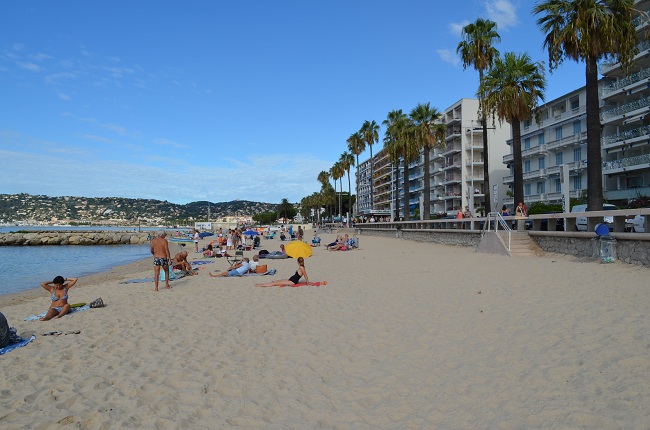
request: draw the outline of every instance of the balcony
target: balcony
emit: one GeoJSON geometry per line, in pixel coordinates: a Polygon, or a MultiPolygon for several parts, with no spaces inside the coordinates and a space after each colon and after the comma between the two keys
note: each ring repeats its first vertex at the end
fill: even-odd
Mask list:
{"type": "Polygon", "coordinates": [[[511,153],[504,156],[503,157],[503,163],[506,164],[512,163],[514,160],[514,155],[511,153]]]}
{"type": "Polygon", "coordinates": [[[514,181],[514,177],[513,175],[503,176],[503,184],[507,184],[515,182],[514,181]]]}
{"type": "Polygon", "coordinates": [[[461,169],[461,167],[462,167],[460,163],[453,163],[445,166],[442,170],[445,171],[461,169]]]}
{"type": "Polygon", "coordinates": [[[450,140],[456,138],[460,138],[461,136],[461,128],[459,127],[454,127],[456,128],[448,129],[447,131],[446,140],[450,140]]]}
{"type": "Polygon", "coordinates": [[[453,145],[447,145],[447,147],[441,151],[441,155],[446,156],[448,156],[461,152],[461,146],[460,144],[456,145],[451,144],[453,145]]]}
{"type": "Polygon", "coordinates": [[[545,168],[541,168],[543,169],[534,170],[527,172],[523,173],[523,178],[524,180],[528,180],[542,178],[547,177],[547,172],[545,168]]]}
{"type": "MultiPolygon", "coordinates": [[[[644,55],[646,50],[650,49],[650,40],[645,40],[640,43],[636,45],[637,51],[638,49],[638,53],[631,62],[633,62],[640,57],[644,55]]],[[[613,72],[616,68],[620,68],[620,63],[606,62],[601,64],[601,74],[606,75],[609,73],[613,72]]]]}
{"type": "Polygon", "coordinates": [[[643,69],[636,73],[632,74],[625,78],[617,80],[617,81],[601,89],[600,94],[601,98],[606,98],[612,95],[617,92],[622,90],[626,87],[639,83],[643,80],[650,77],[650,68],[646,68],[648,69],[643,69]]]}
{"type": "Polygon", "coordinates": [[[625,171],[642,169],[650,167],[650,154],[645,154],[621,159],[607,162],[603,162],[603,174],[612,174],[621,172],[625,171]]]}
{"type": "Polygon", "coordinates": [[[459,177],[455,177],[451,176],[453,177],[445,178],[443,179],[442,184],[444,185],[457,184],[461,182],[461,178],[459,177]]]}
{"type": "Polygon", "coordinates": [[[546,144],[542,144],[540,145],[534,146],[527,149],[522,150],[522,157],[525,158],[541,154],[547,154],[548,150],[547,146],[546,144]]]}
{"type": "Polygon", "coordinates": [[[475,160],[467,160],[465,165],[469,167],[474,166],[481,166],[484,164],[483,159],[479,159],[475,160]]]}
{"type": "Polygon", "coordinates": [[[567,147],[577,146],[583,143],[586,143],[587,133],[586,131],[556,140],[548,143],[546,148],[549,150],[553,149],[557,149],[567,147]]]}
{"type": "Polygon", "coordinates": [[[466,181],[483,181],[484,179],[483,172],[477,172],[473,174],[470,173],[465,176],[466,181]]]}
{"type": "Polygon", "coordinates": [[[626,114],[637,111],[641,109],[647,108],[650,104],[650,97],[646,97],[630,103],[625,104],[616,108],[601,112],[600,117],[601,123],[605,123],[608,122],[614,118],[621,116],[622,117],[626,114]]]}
{"type": "Polygon", "coordinates": [[[650,135],[650,126],[644,126],[626,131],[613,135],[601,137],[601,144],[604,149],[614,146],[618,143],[632,143],[627,141],[631,140],[634,142],[640,140],[645,137],[650,135]]]}

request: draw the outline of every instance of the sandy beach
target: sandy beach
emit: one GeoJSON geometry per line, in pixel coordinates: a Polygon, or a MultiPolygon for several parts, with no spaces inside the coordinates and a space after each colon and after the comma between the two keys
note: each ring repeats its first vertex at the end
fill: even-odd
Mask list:
{"type": "MultiPolygon", "coordinates": [[[[253,284],[291,276],[297,268],[296,260],[267,260],[269,267],[278,269],[275,277],[209,278],[208,271],[225,271],[227,262],[217,259],[194,276],[171,282],[173,289],[153,292],[153,283],[121,284],[124,280],[153,276],[150,260],[82,279],[70,293],[70,303],[89,302],[101,296],[108,307],[88,310],[51,322],[27,322],[23,318],[46,310],[50,297],[43,291],[0,298],[0,309],[23,337],[38,336],[34,342],[0,357],[0,428],[9,429],[83,428],[276,429],[648,429],[650,421],[650,269],[621,263],[605,264],[557,254],[513,258],[479,253],[467,248],[362,236],[358,251],[329,252],[321,245],[305,263],[311,281],[329,281],[325,287],[257,288],[253,284]],[[80,334],[41,336],[48,331],[76,331],[80,334]]],[[[262,249],[278,249],[279,240],[262,240],[262,249]]],[[[190,254],[191,259],[203,259],[200,254],[190,254]]],[[[323,244],[335,237],[325,234],[323,244]]]]}

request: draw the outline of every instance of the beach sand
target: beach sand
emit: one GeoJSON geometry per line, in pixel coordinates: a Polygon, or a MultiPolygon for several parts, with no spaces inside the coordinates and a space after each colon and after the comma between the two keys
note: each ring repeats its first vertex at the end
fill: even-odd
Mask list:
{"type": "MultiPolygon", "coordinates": [[[[107,305],[48,322],[25,322],[24,317],[45,311],[49,301],[48,293],[2,302],[2,311],[24,337],[36,333],[36,341],[0,357],[0,428],[48,429],[67,425],[88,429],[120,428],[261,429],[647,429],[650,422],[650,269],[621,263],[605,264],[558,255],[513,258],[477,253],[473,249],[361,235],[359,250],[332,253],[319,246],[305,263],[311,281],[329,281],[325,287],[256,288],[253,284],[292,276],[297,266],[295,259],[265,261],[278,272],[274,277],[209,278],[208,272],[227,269],[226,262],[218,259],[194,276],[172,282],[173,289],[154,292],[152,283],[120,284],[121,280],[153,276],[149,260],[78,281],[80,286],[70,292],[71,302],[89,302],[100,296],[107,305]],[[81,334],[41,336],[50,331],[80,330],[81,334]]],[[[277,250],[279,240],[262,240],[262,248],[277,250]]],[[[335,235],[322,235],[325,244],[335,235]]]]}

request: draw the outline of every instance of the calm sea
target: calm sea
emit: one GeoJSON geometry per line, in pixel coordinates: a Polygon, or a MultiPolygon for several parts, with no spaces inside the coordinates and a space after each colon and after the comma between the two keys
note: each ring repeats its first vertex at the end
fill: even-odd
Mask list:
{"type": "MultiPolygon", "coordinates": [[[[0,260],[2,264],[0,271],[0,295],[19,292],[39,287],[41,282],[51,280],[58,275],[66,277],[77,277],[105,271],[117,266],[131,263],[150,257],[149,245],[119,245],[79,246],[68,245],[64,246],[0,246],[0,260]]],[[[74,227],[21,227],[0,227],[0,233],[23,230],[128,230],[123,227],[119,228],[104,227],[100,228],[74,227]]]]}

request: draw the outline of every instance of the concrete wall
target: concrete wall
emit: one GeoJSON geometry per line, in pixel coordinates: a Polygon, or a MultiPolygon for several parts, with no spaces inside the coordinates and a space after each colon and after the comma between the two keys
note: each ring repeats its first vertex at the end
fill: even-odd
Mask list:
{"type": "MultiPolygon", "coordinates": [[[[363,241],[363,236],[378,236],[426,242],[473,247],[478,246],[481,240],[480,231],[464,230],[453,230],[409,229],[400,230],[388,228],[383,229],[375,228],[357,228],[356,232],[360,237],[361,248],[363,241]]],[[[598,239],[592,240],[596,236],[592,233],[537,232],[529,232],[530,236],[544,251],[590,258],[598,259],[597,251],[601,248],[598,239]]],[[[617,260],[630,264],[646,266],[650,266],[650,241],[647,234],[624,233],[615,235],[617,260]]]]}

